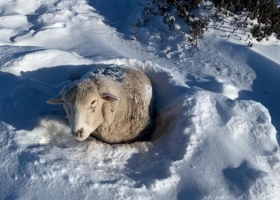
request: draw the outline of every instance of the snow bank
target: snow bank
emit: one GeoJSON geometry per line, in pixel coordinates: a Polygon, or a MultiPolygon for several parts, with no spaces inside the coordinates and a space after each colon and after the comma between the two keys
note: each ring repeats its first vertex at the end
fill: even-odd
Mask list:
{"type": "MultiPolygon", "coordinates": [[[[188,89],[186,94],[176,100],[162,111],[159,118],[156,133],[161,135],[163,131],[167,134],[159,138],[154,144],[158,151],[157,155],[164,156],[170,160],[170,171],[178,175],[180,179],[176,186],[179,199],[215,199],[219,198],[232,199],[242,198],[249,199],[277,199],[279,193],[277,189],[280,186],[278,180],[279,164],[275,164],[279,161],[279,151],[276,139],[276,130],[271,124],[271,119],[267,110],[259,103],[251,101],[233,101],[221,95],[196,88],[188,89]]],[[[159,160],[159,156],[153,159],[159,160]]],[[[162,162],[159,166],[163,166],[162,162]]]]}
{"type": "MultiPolygon", "coordinates": [[[[49,68],[55,66],[77,65],[88,65],[93,63],[93,61],[85,59],[75,53],[69,53],[64,51],[56,50],[40,50],[28,54],[19,56],[19,57],[8,62],[1,66],[1,71],[10,73],[18,76],[22,73],[26,72],[27,71],[32,71],[40,69],[45,67],[49,68]]],[[[63,72],[59,73],[63,75],[63,72]]]]}

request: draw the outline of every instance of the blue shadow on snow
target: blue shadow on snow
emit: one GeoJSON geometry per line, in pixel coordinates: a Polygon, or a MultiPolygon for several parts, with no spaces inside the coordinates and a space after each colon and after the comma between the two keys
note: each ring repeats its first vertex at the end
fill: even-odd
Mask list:
{"type": "Polygon", "coordinates": [[[280,129],[280,89],[277,87],[280,86],[280,64],[279,64],[260,54],[246,47],[241,47],[238,45],[231,44],[235,48],[244,48],[244,51],[247,55],[247,65],[255,72],[256,76],[255,80],[253,82],[252,87],[252,91],[244,90],[239,92],[239,96],[238,100],[253,100],[259,102],[267,108],[270,114],[272,121],[272,123],[278,132],[276,136],[277,137],[278,145],[280,145],[279,131],[280,129]]]}
{"type": "Polygon", "coordinates": [[[54,106],[46,103],[47,100],[56,96],[63,87],[66,84],[70,81],[78,79],[89,70],[99,67],[96,65],[89,65],[71,66],[59,66],[48,68],[43,68],[33,71],[21,72],[21,76],[16,76],[6,72],[0,72],[0,114],[0,120],[12,126],[17,130],[33,130],[38,125],[38,121],[43,118],[53,117],[66,122],[65,117],[65,113],[62,106],[54,106]]]}

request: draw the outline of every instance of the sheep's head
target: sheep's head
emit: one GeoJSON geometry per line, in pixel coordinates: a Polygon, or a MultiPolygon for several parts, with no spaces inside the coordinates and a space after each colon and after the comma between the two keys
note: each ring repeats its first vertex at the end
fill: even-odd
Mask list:
{"type": "Polygon", "coordinates": [[[72,132],[75,137],[80,141],[87,139],[89,135],[95,131],[104,121],[108,121],[108,117],[106,113],[109,107],[111,111],[117,106],[111,106],[120,99],[111,93],[102,91],[99,86],[90,79],[86,79],[82,81],[74,84],[62,90],[58,96],[46,102],[50,104],[63,104],[69,123],[72,132]]]}

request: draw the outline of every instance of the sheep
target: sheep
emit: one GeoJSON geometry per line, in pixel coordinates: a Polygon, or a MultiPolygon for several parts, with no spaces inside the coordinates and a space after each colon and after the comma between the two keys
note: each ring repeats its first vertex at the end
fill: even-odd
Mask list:
{"type": "Polygon", "coordinates": [[[151,83],[147,76],[139,70],[125,67],[118,67],[106,66],[94,72],[89,72],[79,80],[72,83],[63,88],[57,97],[47,101],[50,104],[63,104],[72,133],[79,141],[85,140],[91,135],[97,139],[110,144],[134,142],[147,139],[151,133],[153,128],[153,118],[152,107],[153,93],[151,83]]]}

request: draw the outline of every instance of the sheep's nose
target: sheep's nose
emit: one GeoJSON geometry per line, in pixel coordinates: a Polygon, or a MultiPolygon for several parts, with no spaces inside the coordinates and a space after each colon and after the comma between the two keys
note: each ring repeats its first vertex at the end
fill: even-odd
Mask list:
{"type": "Polygon", "coordinates": [[[78,137],[82,137],[82,134],[84,129],[82,128],[80,129],[75,133],[74,131],[74,135],[76,135],[78,137]]]}

